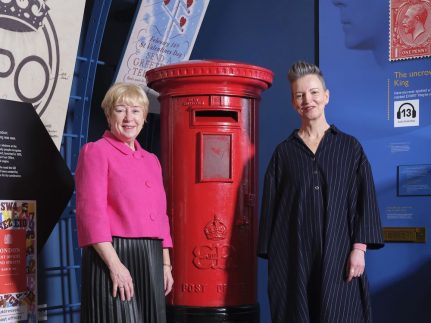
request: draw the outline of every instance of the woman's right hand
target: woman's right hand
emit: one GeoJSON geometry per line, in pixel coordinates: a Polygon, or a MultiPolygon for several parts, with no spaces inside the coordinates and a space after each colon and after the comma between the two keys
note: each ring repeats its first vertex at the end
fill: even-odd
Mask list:
{"type": "Polygon", "coordinates": [[[101,242],[93,245],[94,248],[109,269],[112,282],[113,285],[112,296],[116,298],[119,294],[121,301],[130,301],[134,296],[134,290],[133,281],[129,271],[123,264],[120,260],[114,248],[110,242],[101,242]]]}
{"type": "Polygon", "coordinates": [[[112,296],[115,298],[118,294],[123,302],[125,300],[130,301],[134,294],[134,290],[133,281],[129,271],[119,260],[115,265],[111,265],[110,270],[110,274],[113,285],[112,296]]]}

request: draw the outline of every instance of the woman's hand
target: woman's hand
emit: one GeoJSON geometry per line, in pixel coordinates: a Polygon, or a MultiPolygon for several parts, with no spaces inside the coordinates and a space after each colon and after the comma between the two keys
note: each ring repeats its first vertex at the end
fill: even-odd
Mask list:
{"type": "Polygon", "coordinates": [[[172,268],[170,258],[169,249],[167,248],[163,248],[163,265],[164,283],[164,287],[165,295],[169,294],[171,292],[174,281],[172,275],[172,268]]]}
{"type": "Polygon", "coordinates": [[[133,281],[129,271],[120,261],[117,264],[113,265],[109,268],[110,270],[110,274],[113,285],[112,295],[115,299],[119,294],[121,301],[126,301],[124,300],[130,301],[134,295],[134,290],[133,281]]]}
{"type": "Polygon", "coordinates": [[[110,272],[110,276],[113,284],[112,295],[113,297],[117,297],[119,294],[121,301],[130,301],[133,296],[134,298],[134,290],[133,281],[129,271],[122,263],[119,258],[114,248],[110,242],[101,242],[93,245],[94,248],[108,268],[110,272]]]}
{"type": "Polygon", "coordinates": [[[351,282],[351,280],[355,277],[360,277],[364,273],[365,265],[365,252],[361,250],[355,249],[353,249],[350,254],[347,264],[346,272],[347,282],[351,282]]]}
{"type": "Polygon", "coordinates": [[[172,271],[171,273],[172,267],[169,265],[163,265],[164,281],[164,287],[165,295],[169,294],[171,292],[173,285],[174,279],[173,281],[172,271]]]}

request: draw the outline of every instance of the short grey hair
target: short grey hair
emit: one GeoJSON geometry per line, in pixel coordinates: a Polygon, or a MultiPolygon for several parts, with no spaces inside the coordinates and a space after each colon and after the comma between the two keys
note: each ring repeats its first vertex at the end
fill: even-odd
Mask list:
{"type": "Polygon", "coordinates": [[[326,90],[326,86],[323,74],[319,67],[317,65],[303,61],[296,61],[291,67],[288,72],[288,79],[291,84],[298,79],[307,75],[316,75],[321,81],[324,89],[326,90]]]}

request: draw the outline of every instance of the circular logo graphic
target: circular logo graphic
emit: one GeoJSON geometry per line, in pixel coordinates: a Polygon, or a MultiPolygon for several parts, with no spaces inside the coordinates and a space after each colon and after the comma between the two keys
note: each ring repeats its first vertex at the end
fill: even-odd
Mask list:
{"type": "Polygon", "coordinates": [[[60,60],[58,37],[53,23],[48,13],[49,8],[43,0],[0,0],[0,26],[2,37],[0,44],[0,86],[1,96],[7,99],[31,103],[40,117],[45,112],[54,94],[58,79],[60,60]]]}

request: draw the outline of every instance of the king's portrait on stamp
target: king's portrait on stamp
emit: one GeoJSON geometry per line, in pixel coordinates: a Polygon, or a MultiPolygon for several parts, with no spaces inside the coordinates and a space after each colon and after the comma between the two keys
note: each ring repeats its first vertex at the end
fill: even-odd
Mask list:
{"type": "Polygon", "coordinates": [[[390,55],[390,59],[394,60],[418,58],[431,56],[431,5],[430,0],[411,0],[407,1],[391,0],[391,7],[390,42],[391,46],[390,55]]]}
{"type": "Polygon", "coordinates": [[[401,22],[401,25],[404,30],[404,33],[411,36],[413,43],[418,39],[418,37],[427,32],[425,24],[428,16],[428,12],[426,6],[422,3],[416,3],[407,7],[407,9],[404,14],[404,16],[401,22]]]}

